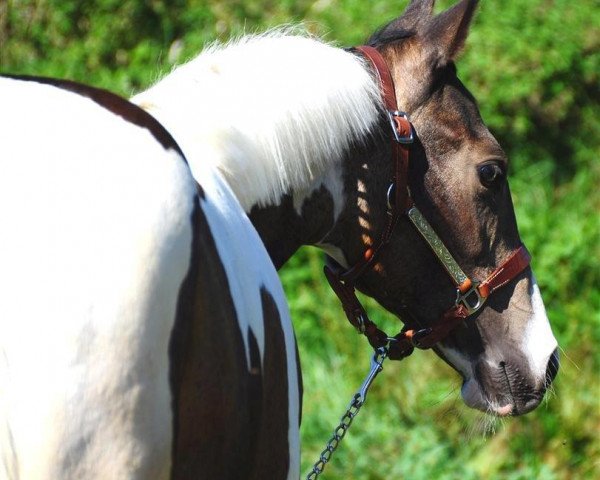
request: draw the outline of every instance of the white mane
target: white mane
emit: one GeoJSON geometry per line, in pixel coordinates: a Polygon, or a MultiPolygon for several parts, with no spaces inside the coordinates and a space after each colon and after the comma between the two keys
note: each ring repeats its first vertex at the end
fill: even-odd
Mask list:
{"type": "Polygon", "coordinates": [[[352,142],[365,137],[377,122],[381,101],[378,86],[359,57],[306,36],[292,35],[280,31],[254,36],[247,36],[228,45],[210,47],[193,60],[179,67],[148,90],[134,97],[133,101],[150,111],[171,133],[183,149],[195,175],[208,163],[221,172],[247,212],[255,204],[263,205],[278,204],[283,193],[306,189],[348,150],[352,142]]]}

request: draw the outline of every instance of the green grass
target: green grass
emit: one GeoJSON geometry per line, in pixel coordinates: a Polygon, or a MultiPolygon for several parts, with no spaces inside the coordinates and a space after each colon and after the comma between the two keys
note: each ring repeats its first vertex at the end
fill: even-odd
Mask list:
{"type": "MultiPolygon", "coordinates": [[[[586,479],[600,478],[600,302],[600,122],[598,115],[600,56],[600,10],[595,0],[508,0],[482,2],[463,58],[458,63],[459,73],[479,101],[482,115],[511,158],[511,186],[521,234],[530,251],[552,324],[562,349],[561,369],[551,395],[541,407],[524,417],[500,421],[490,419],[463,406],[458,375],[432,353],[420,351],[401,363],[386,362],[361,412],[323,476],[328,479],[586,479]]],[[[400,13],[407,2],[386,0],[280,0],[184,0],[143,2],[139,0],[0,0],[0,71],[66,77],[105,87],[126,96],[152,82],[161,73],[201,50],[204,43],[289,22],[304,21],[308,29],[342,45],[359,44],[377,27],[400,13]]],[[[301,250],[281,272],[296,328],[304,376],[305,396],[302,432],[304,473],[317,457],[368,369],[370,352],[367,342],[353,331],[321,274],[322,254],[309,248],[301,250]]],[[[371,300],[366,302],[373,319],[391,330],[396,322],[371,300]]],[[[440,1],[437,10],[450,6],[451,0],[440,1]]]]}

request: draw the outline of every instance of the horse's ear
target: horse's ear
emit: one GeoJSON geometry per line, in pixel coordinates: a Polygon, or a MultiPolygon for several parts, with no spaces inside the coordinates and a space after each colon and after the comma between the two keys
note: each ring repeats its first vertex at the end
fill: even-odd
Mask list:
{"type": "Polygon", "coordinates": [[[435,0],[412,0],[404,12],[400,17],[393,21],[384,28],[386,32],[391,31],[410,30],[419,30],[419,27],[429,21],[432,15],[435,0]]]}
{"type": "Polygon", "coordinates": [[[428,24],[425,29],[421,34],[433,48],[433,54],[438,67],[445,65],[454,59],[460,52],[463,48],[478,0],[463,0],[451,8],[433,18],[428,24]]]}

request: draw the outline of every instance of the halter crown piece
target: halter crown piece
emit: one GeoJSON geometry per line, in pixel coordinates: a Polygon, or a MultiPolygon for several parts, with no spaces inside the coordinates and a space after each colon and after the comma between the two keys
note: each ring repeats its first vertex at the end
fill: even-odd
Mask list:
{"type": "Polygon", "coordinates": [[[389,348],[389,358],[399,360],[411,354],[415,347],[425,349],[430,348],[443,339],[467,318],[481,309],[489,295],[509,282],[529,266],[530,256],[524,244],[515,249],[505,261],[484,280],[480,282],[469,278],[462,270],[423,215],[414,204],[407,186],[410,146],[413,142],[413,128],[406,113],[398,110],[393,79],[384,59],[374,47],[360,46],[354,49],[370,61],[379,79],[381,92],[392,131],[392,157],[394,164],[394,173],[387,195],[388,219],[387,224],[377,244],[366,249],[362,259],[352,267],[344,271],[340,268],[324,267],[326,278],[341,302],[349,322],[366,337],[375,350],[384,347],[389,348]],[[406,215],[428,244],[455,284],[457,294],[454,304],[444,312],[436,322],[427,328],[417,329],[405,329],[391,338],[371,321],[355,293],[355,281],[374,265],[379,254],[389,241],[399,218],[406,215]]]}

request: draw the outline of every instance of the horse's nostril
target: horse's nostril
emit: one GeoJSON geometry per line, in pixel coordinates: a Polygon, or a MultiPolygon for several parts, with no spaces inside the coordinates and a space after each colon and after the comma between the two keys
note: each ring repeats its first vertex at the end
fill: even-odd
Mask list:
{"type": "Polygon", "coordinates": [[[549,359],[546,371],[546,386],[549,386],[557,375],[559,368],[559,358],[558,349],[555,349],[549,359]]]}

